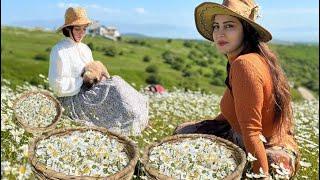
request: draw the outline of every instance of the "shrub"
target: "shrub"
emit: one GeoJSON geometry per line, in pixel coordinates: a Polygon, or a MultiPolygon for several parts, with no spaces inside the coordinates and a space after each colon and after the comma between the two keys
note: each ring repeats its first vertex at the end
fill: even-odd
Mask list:
{"type": "Polygon", "coordinates": [[[172,42],[172,39],[168,39],[167,42],[170,43],[172,42]]]}
{"type": "Polygon", "coordinates": [[[151,84],[163,84],[161,82],[161,78],[156,74],[151,74],[147,77],[146,82],[146,83],[151,84]]]}
{"type": "Polygon", "coordinates": [[[177,56],[177,55],[170,51],[165,51],[162,55],[162,56],[165,61],[165,63],[170,64],[173,69],[177,70],[181,70],[184,66],[185,60],[180,57],[177,56]]]}
{"type": "Polygon", "coordinates": [[[130,50],[130,52],[131,54],[135,54],[135,51],[134,50],[130,50]]]}
{"type": "Polygon", "coordinates": [[[123,55],[124,53],[125,52],[121,51],[120,50],[119,55],[123,55]]]}
{"type": "Polygon", "coordinates": [[[183,45],[186,47],[191,48],[192,46],[192,42],[190,41],[184,41],[183,45]]]}
{"type": "Polygon", "coordinates": [[[107,56],[113,57],[116,56],[117,52],[115,47],[113,46],[109,46],[105,48],[105,53],[103,53],[107,56]]]}
{"type": "Polygon", "coordinates": [[[145,42],[147,41],[135,39],[131,39],[133,40],[128,40],[127,43],[132,44],[144,46],[149,46],[150,48],[150,45],[145,42]]]}
{"type": "Polygon", "coordinates": [[[201,53],[197,52],[199,51],[191,50],[188,55],[188,59],[189,58],[193,60],[196,60],[200,58],[202,58],[202,57],[201,53]]]}
{"type": "Polygon", "coordinates": [[[184,67],[186,67],[186,69],[190,69],[192,66],[192,64],[188,64],[184,67]]]}
{"type": "Polygon", "coordinates": [[[204,60],[197,60],[195,61],[197,65],[204,67],[207,67],[208,66],[208,62],[204,60]]]}
{"type": "Polygon", "coordinates": [[[209,78],[211,77],[211,74],[210,73],[206,73],[205,72],[204,77],[209,78]]]}
{"type": "Polygon", "coordinates": [[[177,57],[175,58],[174,58],[173,62],[171,64],[171,68],[175,69],[176,70],[181,70],[184,66],[184,62],[185,62],[182,58],[178,57],[177,57]]]}
{"type": "Polygon", "coordinates": [[[190,78],[186,79],[188,80],[185,80],[177,85],[179,85],[179,86],[184,88],[186,90],[184,91],[190,90],[194,91],[198,90],[198,89],[200,86],[198,82],[194,79],[190,78]]]}
{"type": "Polygon", "coordinates": [[[44,51],[49,52],[51,51],[51,47],[47,47],[49,48],[45,48],[47,49],[44,51]]]}
{"type": "Polygon", "coordinates": [[[224,80],[219,78],[214,78],[210,83],[210,84],[219,86],[223,86],[224,84],[224,80]]]}
{"type": "Polygon", "coordinates": [[[176,57],[175,60],[175,62],[182,63],[184,63],[186,61],[180,57],[176,57]]]}
{"type": "Polygon", "coordinates": [[[307,80],[304,82],[302,82],[302,85],[306,87],[311,90],[315,91],[319,91],[319,81],[314,80],[310,79],[308,80],[307,80]]]}
{"type": "Polygon", "coordinates": [[[215,78],[218,77],[225,78],[226,77],[226,73],[223,67],[219,66],[215,66],[211,69],[213,70],[213,75],[215,78]]]}
{"type": "Polygon", "coordinates": [[[191,71],[189,70],[184,69],[182,73],[182,76],[185,77],[191,77],[193,75],[191,71]]]}
{"type": "Polygon", "coordinates": [[[94,50],[94,46],[92,42],[91,42],[87,44],[88,46],[91,50],[92,52],[94,50]]]}
{"type": "Polygon", "coordinates": [[[214,60],[213,59],[209,59],[208,62],[208,64],[212,65],[213,63],[214,65],[214,60]]]}
{"type": "Polygon", "coordinates": [[[143,57],[143,61],[146,62],[150,62],[151,61],[151,57],[147,55],[143,57]]]}
{"type": "Polygon", "coordinates": [[[153,73],[157,73],[158,71],[158,67],[156,65],[152,64],[152,65],[147,66],[145,70],[147,71],[145,72],[153,73]]]}
{"type": "Polygon", "coordinates": [[[180,70],[183,68],[183,64],[175,62],[171,65],[171,69],[172,68],[179,71],[180,70]]]}
{"type": "Polygon", "coordinates": [[[36,54],[34,57],[35,60],[46,61],[48,58],[47,54],[39,53],[41,54],[36,54]]]}
{"type": "Polygon", "coordinates": [[[33,76],[29,82],[30,82],[30,84],[35,86],[39,85],[43,83],[43,80],[37,76],[33,76]]]}
{"type": "Polygon", "coordinates": [[[173,52],[169,51],[165,51],[162,55],[162,57],[165,61],[165,63],[172,64],[175,58],[175,54],[173,52]]]}
{"type": "Polygon", "coordinates": [[[216,48],[212,47],[208,47],[210,48],[207,48],[207,51],[209,55],[212,55],[216,57],[219,57],[219,53],[217,52],[216,48]]]}
{"type": "Polygon", "coordinates": [[[144,41],[140,41],[140,45],[144,46],[145,44],[146,46],[146,42],[144,41]]]}

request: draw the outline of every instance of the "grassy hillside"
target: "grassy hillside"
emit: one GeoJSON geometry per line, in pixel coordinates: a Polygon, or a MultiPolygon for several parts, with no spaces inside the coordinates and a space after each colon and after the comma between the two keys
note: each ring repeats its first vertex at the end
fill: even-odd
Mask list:
{"type": "Polygon", "coordinates": [[[295,45],[283,45],[271,46],[277,53],[281,61],[281,64],[289,79],[293,82],[295,87],[302,86],[306,87],[311,90],[319,96],[319,45],[307,45],[297,44],[295,45]]]}
{"type": "MultiPolygon", "coordinates": [[[[94,59],[102,61],[107,67],[111,75],[119,75],[129,82],[135,84],[136,88],[144,87],[149,83],[162,83],[168,90],[175,86],[193,90],[200,89],[206,92],[212,92],[218,94],[222,94],[224,88],[224,80],[226,76],[225,68],[227,60],[222,55],[217,53],[216,49],[209,42],[203,41],[191,41],[175,39],[137,38],[130,36],[123,36],[121,41],[115,42],[99,37],[86,37],[84,42],[89,45],[93,52],[94,59]]],[[[53,32],[46,32],[38,30],[29,30],[20,28],[6,27],[1,27],[1,33],[2,37],[1,42],[1,61],[2,67],[1,76],[6,79],[10,80],[12,88],[26,80],[34,85],[42,83],[41,78],[37,75],[42,74],[47,75],[48,71],[49,55],[52,46],[60,40],[64,36],[53,32]]],[[[315,94],[318,94],[318,88],[319,80],[318,71],[319,67],[318,56],[318,46],[310,46],[302,45],[290,46],[272,45],[272,49],[276,50],[281,58],[281,62],[290,80],[295,82],[296,87],[301,85],[313,90],[315,94]]],[[[301,98],[294,88],[291,92],[296,100],[301,98]]]]}

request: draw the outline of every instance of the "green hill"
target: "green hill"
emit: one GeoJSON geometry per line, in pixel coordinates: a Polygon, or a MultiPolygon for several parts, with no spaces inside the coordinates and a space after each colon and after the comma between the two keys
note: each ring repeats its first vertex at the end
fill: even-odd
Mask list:
{"type": "MultiPolygon", "coordinates": [[[[197,40],[165,39],[144,37],[123,36],[120,41],[114,42],[101,37],[91,37],[87,36],[84,41],[93,51],[94,59],[102,61],[106,66],[112,75],[118,74],[130,83],[134,83],[137,88],[143,87],[150,83],[159,83],[163,84],[165,88],[170,89],[174,87],[183,88],[194,90],[200,89],[206,92],[212,92],[217,94],[221,94],[225,88],[224,84],[224,80],[226,76],[225,67],[227,61],[223,55],[219,54],[209,42],[197,40]]],[[[42,84],[39,74],[47,76],[50,50],[53,45],[63,38],[62,34],[37,30],[31,30],[19,28],[7,27],[1,27],[1,62],[2,68],[0,77],[10,80],[12,88],[27,81],[35,85],[42,84]]],[[[305,45],[271,45],[271,48],[275,50],[281,59],[281,63],[290,80],[294,82],[295,88],[299,86],[304,86],[310,89],[318,95],[319,78],[318,45],[311,46],[305,45]]],[[[292,94],[296,100],[301,98],[294,88],[292,94]]]]}

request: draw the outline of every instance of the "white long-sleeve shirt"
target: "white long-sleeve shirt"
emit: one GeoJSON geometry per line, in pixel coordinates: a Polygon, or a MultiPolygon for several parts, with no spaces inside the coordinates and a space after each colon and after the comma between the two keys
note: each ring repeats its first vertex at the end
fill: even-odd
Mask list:
{"type": "Polygon", "coordinates": [[[77,43],[70,38],[65,38],[56,44],[52,49],[50,55],[50,61],[48,78],[49,80],[49,85],[52,89],[55,94],[59,97],[70,96],[76,95],[80,90],[83,80],[81,76],[82,71],[86,63],[93,60],[92,53],[89,47],[85,44],[81,42],[77,43]]]}

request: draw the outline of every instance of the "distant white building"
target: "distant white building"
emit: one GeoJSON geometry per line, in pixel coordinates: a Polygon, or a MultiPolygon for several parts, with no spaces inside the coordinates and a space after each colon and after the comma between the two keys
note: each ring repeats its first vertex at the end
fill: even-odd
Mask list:
{"type": "Polygon", "coordinates": [[[112,27],[107,27],[103,25],[100,25],[98,21],[94,21],[92,25],[89,26],[88,30],[88,34],[94,36],[102,36],[109,39],[116,41],[117,40],[121,37],[120,32],[116,29],[118,28],[112,27]]]}

